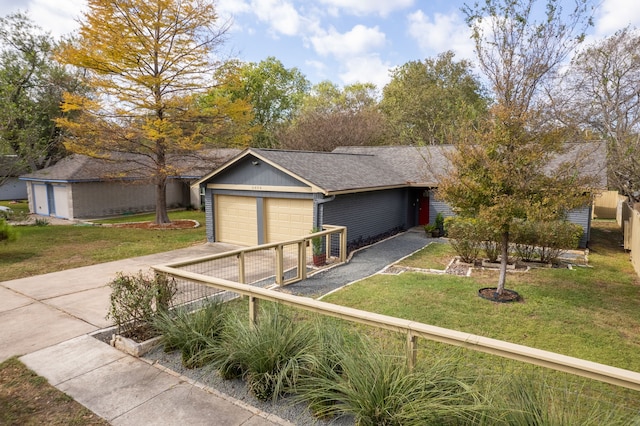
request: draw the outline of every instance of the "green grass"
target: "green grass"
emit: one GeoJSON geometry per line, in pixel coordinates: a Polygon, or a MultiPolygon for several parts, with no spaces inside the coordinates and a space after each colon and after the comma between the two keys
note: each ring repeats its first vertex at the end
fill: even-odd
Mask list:
{"type": "MultiPolygon", "coordinates": [[[[0,276],[3,281],[105,262],[161,252],[185,247],[206,242],[203,211],[177,211],[168,213],[171,219],[196,219],[202,224],[199,228],[180,230],[154,230],[119,228],[94,226],[61,225],[40,227],[36,226],[18,226],[18,239],[14,242],[0,245],[0,276]]],[[[123,221],[140,221],[149,220],[149,215],[142,216],[127,216],[123,221]]]]}
{"type": "Polygon", "coordinates": [[[640,370],[640,281],[631,266],[627,255],[619,246],[620,235],[613,223],[596,221],[592,232],[593,240],[590,256],[590,268],[580,267],[573,269],[539,269],[524,273],[510,273],[507,280],[507,287],[517,291],[525,298],[522,303],[498,304],[477,297],[478,288],[497,285],[497,273],[490,271],[475,273],[471,278],[413,273],[407,273],[397,276],[377,275],[346,288],[323,299],[324,301],[444,327],[534,347],[635,371],[640,370]]]}
{"type": "Polygon", "coordinates": [[[444,243],[432,243],[427,246],[399,262],[397,265],[414,268],[444,270],[455,255],[455,252],[451,245],[444,243]]]}

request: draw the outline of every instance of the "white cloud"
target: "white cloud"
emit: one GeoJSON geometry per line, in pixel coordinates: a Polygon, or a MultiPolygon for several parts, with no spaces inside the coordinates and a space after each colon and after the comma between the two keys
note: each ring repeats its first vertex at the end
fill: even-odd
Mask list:
{"type": "Polygon", "coordinates": [[[267,22],[273,32],[289,36],[294,36],[299,34],[302,28],[302,19],[293,5],[293,4],[285,0],[252,0],[251,5],[252,11],[260,21],[267,22]]]}
{"type": "Polygon", "coordinates": [[[474,51],[474,45],[470,37],[471,33],[467,25],[457,13],[447,14],[436,13],[432,19],[420,10],[408,15],[408,32],[411,37],[414,38],[425,55],[432,56],[445,51],[450,50],[454,51],[458,59],[474,60],[475,56],[474,51]]]}
{"type": "Polygon", "coordinates": [[[331,55],[339,58],[360,55],[375,49],[384,47],[386,43],[386,37],[384,33],[380,31],[378,27],[369,28],[362,25],[356,25],[349,31],[345,33],[339,33],[333,28],[320,34],[310,37],[311,42],[316,52],[322,56],[326,56],[331,55]]]}
{"type": "Polygon", "coordinates": [[[20,10],[22,12],[28,12],[28,16],[39,26],[45,31],[50,32],[53,37],[58,38],[63,35],[69,34],[77,30],[79,26],[76,19],[81,17],[81,13],[87,8],[86,0],[57,0],[54,2],[50,0],[33,0],[29,2],[15,2],[3,0],[0,3],[0,10],[3,10],[4,15],[20,10]]]}
{"type": "Polygon", "coordinates": [[[329,7],[328,12],[333,15],[338,15],[340,10],[344,10],[345,12],[356,15],[363,15],[376,14],[383,17],[386,16],[391,12],[404,9],[413,5],[414,0],[321,0],[321,3],[329,7]]]}
{"type": "Polygon", "coordinates": [[[344,70],[339,73],[340,80],[346,85],[360,82],[361,83],[369,82],[374,83],[380,91],[390,80],[389,71],[392,66],[387,63],[382,61],[378,55],[374,54],[348,58],[341,64],[344,70]]]}
{"type": "Polygon", "coordinates": [[[600,6],[599,11],[595,19],[595,31],[598,36],[608,36],[629,25],[636,26],[640,26],[640,2],[636,1],[622,0],[603,0],[600,6]]]}

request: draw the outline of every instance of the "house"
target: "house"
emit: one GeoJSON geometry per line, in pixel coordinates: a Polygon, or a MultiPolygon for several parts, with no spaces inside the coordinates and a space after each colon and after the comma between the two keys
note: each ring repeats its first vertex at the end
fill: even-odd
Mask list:
{"type": "Polygon", "coordinates": [[[17,165],[17,156],[13,155],[4,155],[0,157],[0,200],[22,200],[27,198],[27,187],[25,183],[19,180],[19,175],[26,172],[25,168],[17,165]]]}
{"type": "MultiPolygon", "coordinates": [[[[26,183],[30,212],[41,215],[67,219],[78,219],[95,218],[151,211],[155,210],[155,186],[144,173],[150,160],[147,156],[132,154],[112,154],[109,159],[100,159],[78,154],[74,154],[61,160],[53,166],[28,174],[20,176],[20,180],[26,183]]],[[[221,164],[239,153],[239,149],[216,149],[178,155],[170,154],[167,158],[167,162],[173,171],[167,182],[167,207],[201,206],[201,197],[197,189],[192,189],[191,184],[202,177],[214,167],[221,164]]]]}
{"type": "MultiPolygon", "coordinates": [[[[451,146],[414,147],[406,146],[383,146],[379,147],[341,147],[331,152],[319,152],[247,149],[196,183],[197,187],[204,187],[208,240],[247,245],[253,245],[293,239],[309,233],[312,228],[326,224],[347,226],[347,241],[353,247],[394,232],[433,222],[438,212],[450,217],[453,213],[448,205],[433,196],[438,184],[437,176],[445,173],[448,166],[445,151],[455,149],[451,146]]],[[[588,158],[582,162],[585,172],[598,174],[604,186],[604,144],[576,144],[564,158],[589,150],[588,158]]],[[[589,237],[591,206],[569,212],[568,219],[583,226],[585,230],[581,243],[585,247],[589,237]]]]}

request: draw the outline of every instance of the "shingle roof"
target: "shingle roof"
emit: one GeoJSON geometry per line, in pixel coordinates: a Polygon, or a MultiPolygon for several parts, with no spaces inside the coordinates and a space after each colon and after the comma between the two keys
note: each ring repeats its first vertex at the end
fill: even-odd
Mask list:
{"type": "MultiPolygon", "coordinates": [[[[115,153],[108,159],[100,159],[78,154],[74,154],[64,158],[53,166],[19,177],[23,180],[63,181],[68,182],[141,179],[149,177],[145,172],[151,163],[151,159],[142,155],[115,153]]],[[[239,149],[213,149],[183,154],[171,154],[167,156],[167,163],[175,169],[172,177],[196,179],[204,175],[239,153],[239,149]]]]}
{"type": "Polygon", "coordinates": [[[350,153],[268,150],[262,149],[251,149],[253,153],[284,168],[293,174],[329,192],[337,192],[357,189],[389,187],[405,185],[408,184],[403,175],[395,170],[381,158],[375,155],[350,153]]]}

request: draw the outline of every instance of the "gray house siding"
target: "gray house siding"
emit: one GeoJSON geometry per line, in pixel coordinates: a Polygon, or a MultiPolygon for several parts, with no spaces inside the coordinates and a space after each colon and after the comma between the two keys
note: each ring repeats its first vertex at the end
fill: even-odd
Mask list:
{"type": "Polygon", "coordinates": [[[592,207],[590,206],[584,206],[584,207],[575,209],[570,211],[567,215],[567,219],[571,222],[579,225],[583,227],[583,234],[580,240],[579,245],[580,248],[585,248],[590,238],[589,232],[590,228],[592,213],[591,211],[592,207]]]}
{"type": "Polygon", "coordinates": [[[323,220],[324,224],[347,226],[347,243],[353,243],[383,234],[398,229],[405,229],[407,225],[407,216],[408,194],[407,189],[399,189],[349,194],[336,196],[335,200],[324,204],[323,220]]]}
{"type": "Polygon", "coordinates": [[[27,199],[28,196],[27,191],[27,186],[25,182],[20,180],[16,177],[8,177],[2,185],[0,185],[0,200],[20,200],[27,199]]]}
{"type": "Polygon", "coordinates": [[[303,187],[308,186],[303,183],[278,169],[267,164],[253,156],[249,155],[237,163],[233,168],[223,171],[215,177],[214,182],[217,184],[237,184],[259,186],[288,186],[303,187]]]}
{"type": "Polygon", "coordinates": [[[438,213],[441,213],[445,218],[448,217],[455,216],[455,214],[447,203],[436,199],[434,191],[430,191],[429,200],[429,208],[430,222],[431,224],[435,223],[435,219],[438,213]]]}

